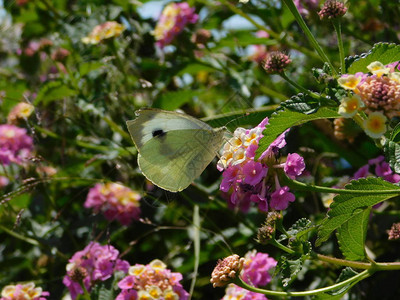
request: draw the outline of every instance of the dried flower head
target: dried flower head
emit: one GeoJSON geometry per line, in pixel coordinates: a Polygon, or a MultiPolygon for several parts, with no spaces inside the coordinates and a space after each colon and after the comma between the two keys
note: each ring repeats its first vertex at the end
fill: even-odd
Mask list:
{"type": "Polygon", "coordinates": [[[271,239],[274,235],[275,231],[275,225],[277,220],[282,218],[281,214],[279,212],[275,211],[270,211],[272,212],[268,212],[267,217],[264,224],[258,229],[257,237],[256,241],[261,244],[267,244],[271,239]]]}
{"type": "Polygon", "coordinates": [[[388,239],[390,240],[399,239],[400,237],[400,223],[394,223],[391,228],[391,229],[387,231],[389,236],[388,239]]]}
{"type": "Polygon", "coordinates": [[[217,265],[214,269],[212,273],[210,281],[213,285],[213,287],[222,287],[226,285],[239,275],[242,269],[244,261],[244,258],[240,258],[238,254],[235,254],[218,261],[217,265]]]}
{"type": "Polygon", "coordinates": [[[271,52],[266,59],[263,64],[263,67],[266,72],[271,74],[276,73],[282,73],[285,69],[291,62],[291,60],[288,55],[285,54],[281,52],[275,51],[277,52],[271,52]]]}
{"type": "Polygon", "coordinates": [[[350,143],[354,142],[355,137],[361,132],[362,132],[360,128],[352,119],[348,118],[336,118],[334,121],[334,134],[337,139],[342,140],[346,140],[350,142],[350,143]]]}
{"type": "Polygon", "coordinates": [[[318,14],[319,15],[321,20],[328,19],[334,19],[342,17],[347,11],[347,7],[343,4],[345,3],[335,0],[327,0],[324,4],[321,10],[318,14]]]}

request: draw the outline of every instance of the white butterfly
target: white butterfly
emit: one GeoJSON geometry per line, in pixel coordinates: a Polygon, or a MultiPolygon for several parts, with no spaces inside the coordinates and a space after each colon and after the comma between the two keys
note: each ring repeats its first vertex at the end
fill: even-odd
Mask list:
{"type": "Polygon", "coordinates": [[[128,130],[138,151],[138,165],[145,177],[154,184],[166,190],[173,192],[181,191],[187,187],[200,175],[215,156],[222,145],[225,131],[225,127],[215,129],[203,122],[195,118],[185,114],[157,109],[147,108],[135,112],[137,117],[133,120],[127,121],[128,130]]]}

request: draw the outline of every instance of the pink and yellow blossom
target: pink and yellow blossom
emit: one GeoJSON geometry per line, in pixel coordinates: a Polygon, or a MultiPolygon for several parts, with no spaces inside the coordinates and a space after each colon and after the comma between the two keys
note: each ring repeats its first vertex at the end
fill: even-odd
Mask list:
{"type": "Polygon", "coordinates": [[[104,40],[114,37],[116,37],[120,36],[123,31],[124,31],[125,27],[117,22],[113,21],[109,21],[102,24],[95,26],[89,35],[83,38],[82,37],[82,42],[86,44],[97,44],[104,40]]]}
{"type": "Polygon", "coordinates": [[[363,121],[363,126],[366,133],[368,135],[373,138],[379,138],[386,132],[387,128],[386,124],[387,118],[380,112],[373,112],[369,114],[367,119],[363,121]]]}
{"type": "Polygon", "coordinates": [[[341,101],[341,103],[338,110],[339,114],[346,118],[349,118],[355,116],[360,109],[361,108],[365,106],[361,99],[361,97],[355,94],[354,94],[350,97],[344,97],[341,101]]]}
{"type": "Polygon", "coordinates": [[[1,292],[1,296],[0,300],[46,300],[48,295],[49,297],[49,292],[43,291],[41,287],[35,287],[35,284],[32,282],[28,282],[30,283],[13,285],[8,285],[3,288],[1,292]]]}
{"type": "Polygon", "coordinates": [[[353,75],[347,75],[339,78],[338,81],[339,85],[345,89],[352,90],[354,90],[359,83],[360,83],[361,79],[360,77],[353,75]]]}

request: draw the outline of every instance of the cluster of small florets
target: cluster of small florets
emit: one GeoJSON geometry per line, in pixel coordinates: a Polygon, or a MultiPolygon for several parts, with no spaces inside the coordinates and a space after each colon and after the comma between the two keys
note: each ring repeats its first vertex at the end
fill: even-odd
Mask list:
{"type": "Polygon", "coordinates": [[[129,275],[122,279],[118,284],[119,288],[123,291],[116,297],[116,300],[137,299],[154,299],[167,300],[171,299],[178,300],[184,300],[188,299],[189,295],[183,288],[179,281],[182,279],[182,274],[171,272],[162,261],[157,259],[146,265],[137,264],[129,268],[129,275]]]}
{"type": "MultiPolygon", "coordinates": [[[[239,255],[227,257],[238,263],[243,264],[241,267],[242,271],[240,276],[243,281],[255,287],[263,287],[271,281],[271,276],[269,271],[277,265],[277,261],[265,253],[261,253],[254,250],[248,252],[243,258],[239,259],[239,255]]],[[[221,299],[257,299],[262,300],[267,299],[264,295],[248,291],[239,287],[234,284],[229,284],[226,289],[225,296],[221,299]]],[[[234,276],[226,276],[227,272],[219,272],[223,275],[219,278],[217,276],[217,272],[214,271],[212,275],[215,281],[220,284],[213,287],[220,286],[224,286],[237,276],[237,272],[236,270],[234,276]],[[220,280],[216,280],[217,277],[220,280]]],[[[218,263],[224,265],[219,267],[221,268],[226,267],[226,259],[218,263]]]]}
{"type": "MultiPolygon", "coordinates": [[[[384,160],[384,156],[380,156],[369,160],[367,164],[361,167],[354,173],[353,177],[347,176],[342,177],[337,184],[332,187],[337,188],[342,188],[352,180],[356,180],[361,178],[374,177],[379,177],[387,181],[392,183],[396,183],[400,182],[400,175],[393,172],[389,164],[384,160]]],[[[329,207],[332,202],[334,197],[337,194],[326,194],[323,198],[324,206],[329,207]]]]}
{"type": "Polygon", "coordinates": [[[240,258],[240,255],[235,254],[218,261],[217,265],[212,272],[210,281],[213,285],[213,287],[221,287],[225,286],[238,276],[239,276],[243,266],[244,258],[240,258]]]}
{"type": "Polygon", "coordinates": [[[84,293],[81,284],[85,286],[86,290],[89,292],[96,282],[100,281],[104,281],[108,279],[117,271],[128,272],[129,266],[128,262],[118,258],[119,251],[110,245],[101,245],[96,242],[92,242],[82,250],[75,253],[69,261],[68,265],[66,267],[67,273],[63,280],[64,285],[69,289],[72,299],[74,299],[80,294],[84,293]]]}
{"type": "Polygon", "coordinates": [[[269,208],[276,210],[282,210],[287,208],[290,202],[295,200],[295,195],[289,192],[289,187],[285,186],[281,187],[278,179],[277,170],[283,170],[286,175],[293,179],[297,176],[301,175],[305,168],[304,159],[296,153],[290,154],[287,157],[286,162],[278,164],[277,155],[280,149],[286,145],[285,136],[286,132],[280,135],[268,148],[260,157],[257,161],[254,160],[255,154],[265,126],[269,122],[267,117],[257,127],[247,130],[243,128],[236,129],[232,137],[224,146],[222,155],[217,165],[218,170],[223,171],[223,178],[219,188],[228,198],[228,205],[232,208],[239,207],[243,212],[247,212],[251,203],[256,203],[261,211],[267,212],[269,208]]]}
{"type": "Polygon", "coordinates": [[[31,115],[34,110],[34,106],[28,103],[24,102],[20,102],[11,110],[7,117],[7,122],[10,124],[17,124],[18,120],[25,119],[25,120],[31,115]]]}
{"type": "Polygon", "coordinates": [[[379,138],[386,132],[387,128],[386,124],[389,119],[400,116],[400,73],[395,67],[399,63],[391,64],[386,66],[377,61],[372,63],[367,67],[370,73],[362,73],[360,72],[353,75],[344,74],[338,81],[341,86],[349,91],[349,96],[345,97],[341,100],[341,104],[339,108],[339,113],[344,117],[352,117],[362,109],[368,115],[364,121],[363,128],[366,133],[373,138],[379,138]]]}
{"type": "Polygon", "coordinates": [[[352,179],[366,178],[370,176],[379,177],[387,181],[392,183],[396,183],[400,182],[400,175],[394,173],[389,164],[384,160],[384,156],[377,156],[379,157],[369,160],[367,164],[363,166],[358,170],[357,170],[352,179]]]}
{"type": "Polygon", "coordinates": [[[43,291],[41,287],[35,287],[35,284],[32,282],[28,282],[30,283],[13,285],[8,285],[3,288],[1,292],[1,296],[0,300],[46,300],[48,295],[49,297],[49,292],[43,291]]]}
{"type": "Polygon", "coordinates": [[[109,21],[102,24],[95,26],[90,34],[86,37],[82,38],[82,42],[86,44],[97,44],[104,40],[114,37],[116,37],[120,36],[123,31],[124,31],[125,27],[117,22],[113,21],[109,21]]]}
{"type": "Polygon", "coordinates": [[[153,32],[156,40],[156,44],[161,48],[171,43],[171,42],[178,34],[182,32],[187,24],[192,23],[192,24],[196,23],[199,17],[195,12],[195,8],[190,8],[188,3],[184,2],[179,3],[171,3],[166,6],[162,12],[156,27],[153,32]]]}
{"type": "Polygon", "coordinates": [[[276,73],[280,73],[284,72],[285,68],[291,63],[291,60],[288,55],[285,54],[281,52],[276,51],[274,52],[270,52],[267,57],[262,66],[267,73],[272,73],[270,74],[276,73]]]}
{"type": "Polygon", "coordinates": [[[329,19],[334,19],[342,17],[347,11],[347,7],[343,4],[345,3],[335,0],[329,0],[324,3],[324,4],[321,10],[318,14],[319,15],[321,20],[326,19],[331,20],[329,19]]]}
{"type": "Polygon", "coordinates": [[[107,220],[118,220],[123,225],[129,225],[134,220],[138,220],[140,216],[140,202],[141,196],[138,192],[134,191],[129,188],[117,183],[108,183],[104,184],[97,184],[92,188],[90,190],[85,201],[84,206],[87,208],[93,208],[96,213],[102,211],[107,220]]]}
{"type": "Polygon", "coordinates": [[[33,141],[31,137],[27,135],[26,129],[17,127],[17,126],[6,124],[2,124],[4,125],[0,125],[0,164],[7,165],[11,163],[21,164],[30,154],[33,147],[33,141]]]}
{"type": "Polygon", "coordinates": [[[391,240],[399,239],[400,237],[400,223],[394,223],[391,228],[391,229],[387,231],[389,236],[388,239],[391,240]]]}

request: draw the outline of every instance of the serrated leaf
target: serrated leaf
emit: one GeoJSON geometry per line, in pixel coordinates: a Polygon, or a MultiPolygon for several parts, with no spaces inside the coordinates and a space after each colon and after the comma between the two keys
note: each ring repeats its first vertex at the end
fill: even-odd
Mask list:
{"type": "Polygon", "coordinates": [[[282,282],[283,286],[287,286],[296,278],[298,274],[301,270],[303,266],[304,261],[308,259],[311,252],[311,243],[308,241],[303,242],[301,241],[292,241],[296,245],[291,245],[291,248],[297,250],[301,249],[303,251],[293,254],[289,254],[286,256],[282,256],[279,262],[277,270],[281,272],[282,276],[282,282]]]}
{"type": "Polygon", "coordinates": [[[390,140],[396,142],[400,142],[400,121],[393,129],[390,135],[390,140]]]}
{"type": "MultiPolygon", "coordinates": [[[[332,300],[340,299],[344,296],[343,295],[347,293],[353,285],[357,283],[357,281],[353,282],[355,283],[351,283],[340,288],[339,289],[320,294],[312,298],[315,300],[321,300],[330,299],[328,300],[334,299],[332,300]]],[[[353,270],[353,269],[349,267],[345,267],[347,268],[343,269],[336,282],[337,283],[339,283],[351,278],[352,277],[356,276],[358,273],[353,270]]]]}
{"type": "Polygon", "coordinates": [[[400,173],[400,145],[390,140],[386,140],[384,146],[384,150],[385,156],[388,160],[388,162],[390,166],[395,173],[400,173]]]}
{"type": "Polygon", "coordinates": [[[47,83],[42,86],[34,102],[35,105],[42,103],[46,105],[47,104],[53,101],[63,99],[63,98],[76,95],[78,92],[69,88],[65,84],[60,81],[53,81],[47,83]]]}
{"type": "Polygon", "coordinates": [[[344,187],[345,189],[351,191],[350,193],[340,194],[335,197],[330,210],[320,226],[316,243],[317,246],[328,239],[332,232],[342,226],[347,226],[347,222],[358,214],[363,214],[372,206],[400,194],[400,187],[392,184],[380,178],[371,178],[363,178],[356,181],[352,181],[344,187]]]}
{"type": "Polygon", "coordinates": [[[289,110],[301,113],[307,114],[311,114],[316,112],[320,107],[320,102],[316,99],[308,95],[307,95],[300,93],[298,95],[294,95],[289,99],[281,103],[281,107],[285,108],[289,110]]]}
{"type": "Polygon", "coordinates": [[[179,90],[181,91],[176,91],[164,93],[159,96],[156,100],[153,105],[153,107],[168,110],[174,110],[180,107],[184,104],[192,100],[192,98],[198,95],[198,92],[196,92],[189,90],[179,90]]]}
{"type": "MultiPolygon", "coordinates": [[[[305,218],[300,218],[302,219],[297,220],[286,232],[289,236],[298,238],[302,238],[302,232],[306,231],[310,228],[312,227],[312,223],[309,219],[305,218]]],[[[286,234],[282,234],[279,238],[278,241],[282,241],[288,238],[286,234]]]]}
{"type": "Polygon", "coordinates": [[[377,43],[368,53],[357,58],[355,60],[348,69],[347,74],[354,74],[358,72],[367,72],[367,66],[374,61],[378,61],[385,65],[390,63],[395,62],[400,60],[400,46],[393,43],[377,43]]]}
{"type": "Polygon", "coordinates": [[[266,128],[263,132],[263,136],[260,140],[258,150],[257,148],[255,159],[258,159],[260,156],[269,146],[276,138],[286,130],[294,126],[300,125],[313,120],[329,118],[335,118],[342,117],[335,110],[323,107],[316,112],[317,113],[307,115],[300,113],[287,110],[280,111],[272,115],[266,128]]]}
{"type": "Polygon", "coordinates": [[[365,242],[368,223],[371,207],[360,212],[355,214],[337,230],[337,237],[340,249],[344,257],[349,260],[363,260],[365,257],[365,242]]]}

